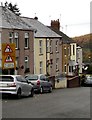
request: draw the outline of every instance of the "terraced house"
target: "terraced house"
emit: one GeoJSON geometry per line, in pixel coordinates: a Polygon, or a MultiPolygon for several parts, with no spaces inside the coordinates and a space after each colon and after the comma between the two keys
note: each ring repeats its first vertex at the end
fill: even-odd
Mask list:
{"type": "MultiPolygon", "coordinates": [[[[15,43],[16,49],[15,47],[16,53],[16,69],[3,70],[2,72],[4,73],[19,74],[24,75],[29,73],[34,74],[45,74],[52,77],[55,76],[59,75],[63,73],[67,75],[73,75],[74,69],[78,61],[77,59],[79,59],[77,51],[79,49],[74,41],[62,32],[60,30],[60,25],[59,20],[55,21],[51,21],[51,27],[48,27],[43,24],[40,22],[39,22],[37,17],[33,18],[21,17],[17,16],[9,10],[6,8],[1,6],[0,9],[0,42],[3,43],[15,43]]],[[[2,68],[2,50],[0,45],[0,68],[2,68]]],[[[82,57],[82,53],[81,56],[79,57],[82,57]]],[[[81,60],[80,63],[82,63],[81,60]]]]}
{"type": "Polygon", "coordinates": [[[34,73],[37,74],[46,74],[50,76],[55,76],[57,74],[62,73],[62,62],[61,64],[62,59],[62,55],[61,48],[59,44],[60,40],[61,42],[62,36],[58,35],[57,33],[53,31],[49,28],[40,22],[39,22],[37,17],[36,16],[33,20],[33,18],[30,18],[22,17],[22,21],[23,19],[25,23],[26,22],[29,26],[31,26],[36,29],[36,31],[34,35],[34,73]]]}
{"type": "MultiPolygon", "coordinates": [[[[16,69],[12,69],[6,70],[5,69],[2,71],[4,74],[8,74],[8,70],[10,74],[19,74],[24,75],[28,70],[30,73],[34,73],[34,56],[33,58],[34,54],[34,29],[26,23],[18,16],[17,16],[8,9],[2,6],[0,8],[0,42],[3,43],[15,43],[16,47],[15,50],[16,48],[16,69]]],[[[2,57],[0,53],[0,61],[2,61],[2,57]]],[[[0,66],[2,69],[2,62],[0,62],[1,63],[0,66]]],[[[1,46],[0,48],[1,50],[1,46]]]]}
{"type": "Polygon", "coordinates": [[[62,36],[62,42],[61,40],[62,44],[61,42],[62,46],[62,51],[61,49],[62,53],[62,73],[66,74],[67,75],[73,75],[74,73],[74,71],[77,65],[79,65],[80,71],[81,74],[82,72],[82,48],[81,50],[77,48],[77,45],[75,41],[74,41],[65,34],[64,33],[60,31],[60,24],[59,20],[60,19],[51,21],[51,26],[50,27],[53,31],[62,36]],[[78,55],[78,50],[80,50],[80,52],[78,55]],[[77,57],[78,56],[80,57],[77,57]]]}

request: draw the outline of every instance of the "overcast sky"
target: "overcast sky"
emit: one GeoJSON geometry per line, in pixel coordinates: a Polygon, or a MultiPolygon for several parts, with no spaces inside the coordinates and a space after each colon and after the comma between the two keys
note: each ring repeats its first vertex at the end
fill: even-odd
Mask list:
{"type": "Polygon", "coordinates": [[[51,22],[51,20],[55,20],[59,19],[60,20],[61,30],[62,31],[68,35],[68,36],[72,37],[86,34],[90,33],[90,4],[91,0],[0,0],[0,2],[6,3],[4,2],[8,1],[6,2],[12,2],[12,4],[17,4],[19,9],[22,14],[22,16],[33,18],[35,17],[35,15],[37,16],[39,21],[43,23],[44,25],[48,25],[49,26],[51,22]]]}

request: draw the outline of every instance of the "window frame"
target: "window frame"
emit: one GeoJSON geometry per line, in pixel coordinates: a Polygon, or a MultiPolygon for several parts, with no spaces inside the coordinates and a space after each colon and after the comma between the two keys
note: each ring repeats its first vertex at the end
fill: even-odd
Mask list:
{"type": "Polygon", "coordinates": [[[49,45],[50,47],[49,43],[49,40],[47,40],[46,45],[46,52],[50,52],[49,45]]]}
{"type": "Polygon", "coordinates": [[[75,55],[75,45],[73,45],[73,55],[75,55]]]}
{"type": "Polygon", "coordinates": [[[67,65],[65,63],[64,68],[64,72],[67,73],[67,65]]]}
{"type": "Polygon", "coordinates": [[[26,32],[25,35],[25,49],[28,49],[29,47],[29,33],[26,32]]]}
{"type": "Polygon", "coordinates": [[[29,56],[26,56],[24,57],[28,59],[25,59],[25,69],[29,68],[29,56]]]}
{"type": "Polygon", "coordinates": [[[13,32],[9,32],[9,41],[10,43],[14,43],[14,42],[13,38],[14,34],[13,32]]]}
{"type": "Polygon", "coordinates": [[[44,62],[40,61],[39,66],[40,74],[42,74],[43,70],[43,63],[44,62]]]}
{"type": "Polygon", "coordinates": [[[43,46],[42,48],[43,43],[42,40],[39,40],[39,54],[43,54],[43,46]]]}
{"type": "Polygon", "coordinates": [[[50,40],[50,53],[52,53],[52,40],[50,40]]]}
{"type": "Polygon", "coordinates": [[[59,58],[56,58],[56,70],[59,70],[59,58]]]}
{"type": "Polygon", "coordinates": [[[56,41],[56,52],[58,52],[58,45],[59,41],[57,39],[56,41]]]}
{"type": "Polygon", "coordinates": [[[20,48],[19,47],[19,34],[20,33],[16,32],[14,34],[14,42],[16,46],[15,50],[16,49],[20,48]],[[16,36],[16,34],[17,34],[17,35],[16,36]]]}

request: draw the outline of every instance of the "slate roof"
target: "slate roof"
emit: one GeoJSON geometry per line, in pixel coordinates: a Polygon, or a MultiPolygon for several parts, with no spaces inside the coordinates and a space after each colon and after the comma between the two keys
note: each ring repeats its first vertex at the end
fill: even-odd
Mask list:
{"type": "Polygon", "coordinates": [[[58,30],[53,29],[51,26],[48,26],[49,28],[58,34],[62,36],[62,39],[61,39],[63,43],[67,43],[68,44],[72,43],[76,43],[73,39],[69,37],[65,34],[62,32],[58,30]]]}
{"type": "Polygon", "coordinates": [[[34,35],[36,38],[40,38],[38,37],[43,38],[61,38],[62,36],[58,34],[43,24],[36,19],[32,18],[22,17],[22,21],[23,19],[24,21],[25,22],[29,25],[33,27],[33,28],[37,30],[34,35]]]}
{"type": "Polygon", "coordinates": [[[35,30],[31,27],[33,26],[30,26],[22,20],[20,16],[16,16],[13,12],[6,8],[7,7],[0,6],[0,28],[4,28],[13,29],[22,29],[31,30],[35,30]]]}

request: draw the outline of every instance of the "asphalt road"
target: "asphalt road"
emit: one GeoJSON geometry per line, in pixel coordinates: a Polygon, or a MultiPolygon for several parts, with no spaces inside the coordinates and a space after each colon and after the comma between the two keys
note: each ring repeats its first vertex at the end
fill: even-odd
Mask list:
{"type": "Polygon", "coordinates": [[[20,99],[18,101],[18,99],[7,97],[9,98],[4,98],[2,101],[2,117],[5,118],[90,118],[90,88],[85,87],[79,87],[77,88],[71,88],[61,89],[53,90],[53,92],[52,93],[36,94],[33,98],[29,97],[20,99]]]}

